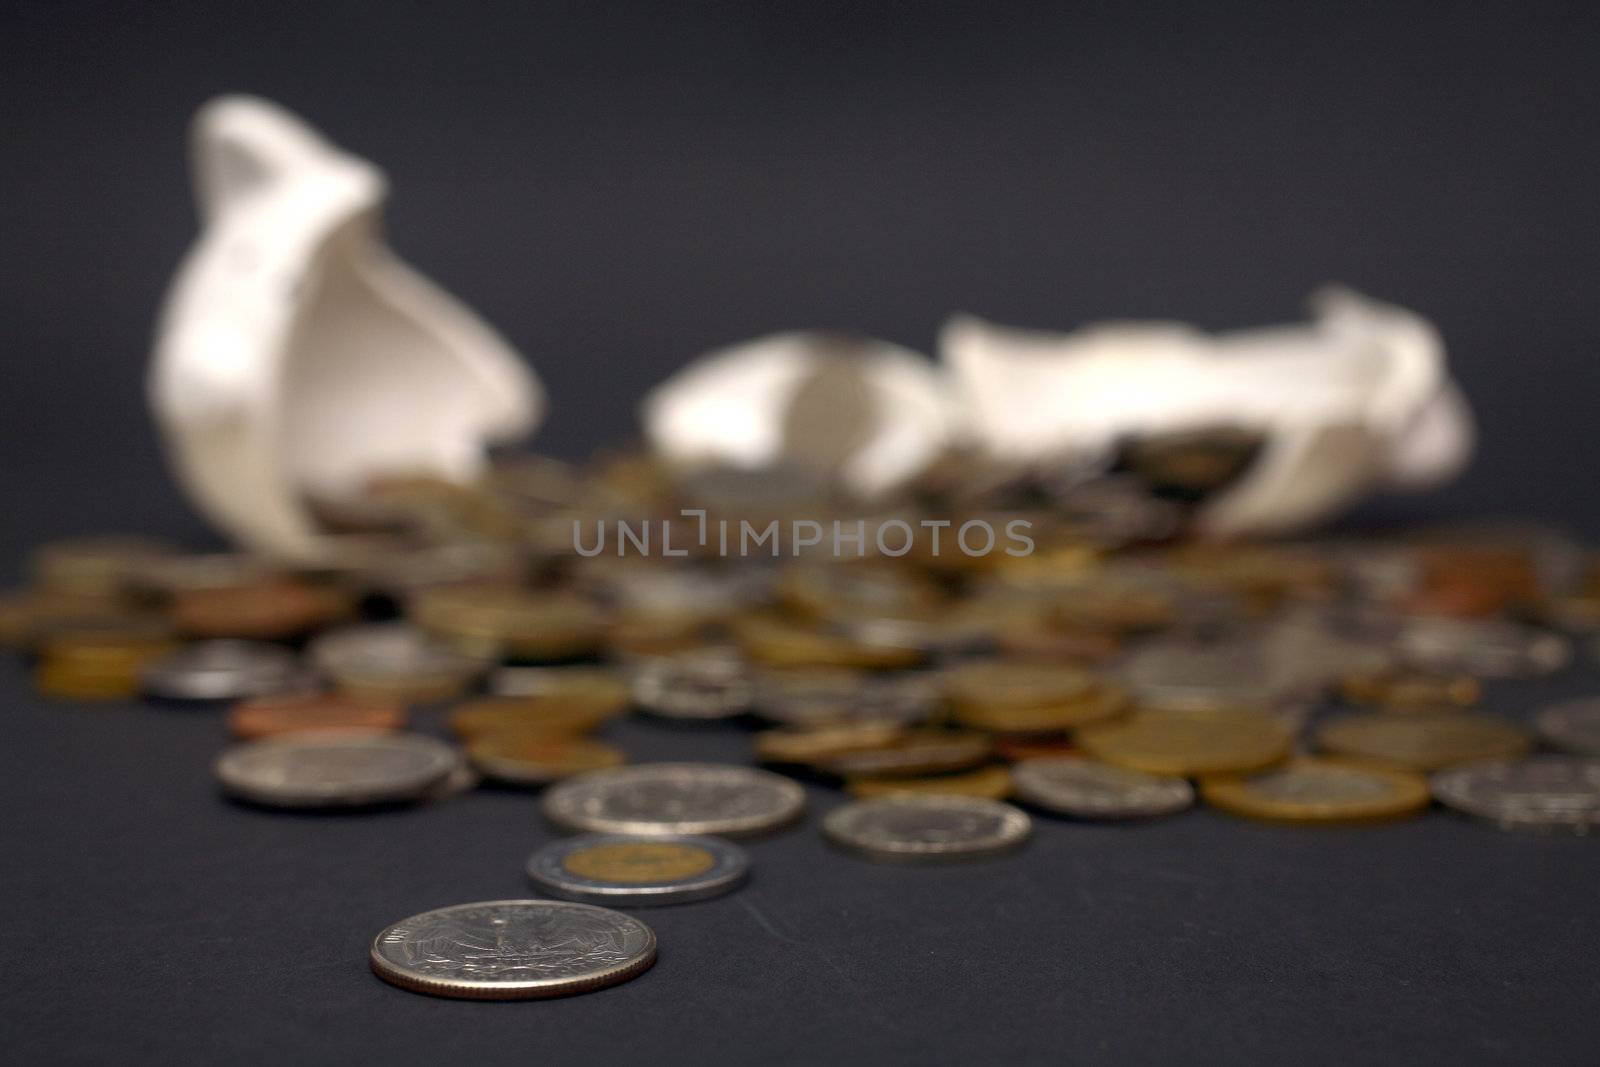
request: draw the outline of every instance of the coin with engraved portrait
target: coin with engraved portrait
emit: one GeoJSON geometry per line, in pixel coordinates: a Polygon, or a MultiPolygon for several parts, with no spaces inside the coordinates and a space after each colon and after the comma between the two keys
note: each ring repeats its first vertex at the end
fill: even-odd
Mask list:
{"type": "Polygon", "coordinates": [[[1077,757],[1025,759],[1011,768],[1016,798],[1042,809],[1079,818],[1112,820],[1154,817],[1186,810],[1194,803],[1194,789],[1181,777],[1149,774],[1077,757]]]}
{"type": "Polygon", "coordinates": [[[1540,756],[1521,760],[1493,760],[1468,764],[1436,772],[1430,779],[1433,795],[1446,806],[1494,824],[1500,829],[1585,835],[1600,830],[1600,760],[1560,756],[1540,756]]]}
{"type": "Polygon", "coordinates": [[[544,795],[543,810],[552,823],[572,831],[639,834],[748,836],[778,828],[800,817],[805,805],[804,790],[795,782],[770,772],[739,766],[701,763],[653,763],[593,772],[556,784],[544,795]]]}
{"type": "Polygon", "coordinates": [[[633,907],[682,903],[720,895],[740,885],[749,871],[746,851],[731,842],[708,836],[665,837],[661,836],[589,834],[553,843],[533,854],[527,865],[528,876],[542,891],[558,898],[633,907]]]}
{"type": "Polygon", "coordinates": [[[1005,852],[1023,845],[1031,832],[1031,820],[1024,812],[1006,803],[977,797],[949,795],[901,795],[852,802],[830,812],[823,822],[823,835],[836,846],[863,857],[884,862],[924,862],[983,857],[1005,852]]]}
{"type": "Polygon", "coordinates": [[[296,734],[239,744],[223,752],[214,768],[223,791],[234,798],[265,806],[291,808],[324,808],[369,806],[415,800],[453,773],[463,761],[454,748],[428,736],[401,733],[296,734]]]}
{"type": "Polygon", "coordinates": [[[545,900],[504,900],[457,905],[419,914],[386,928],[373,941],[369,958],[373,971],[385,981],[412,992],[462,999],[495,1000],[539,999],[592,991],[629,980],[647,970],[656,960],[656,938],[648,926],[628,915],[587,904],[545,900]]]}

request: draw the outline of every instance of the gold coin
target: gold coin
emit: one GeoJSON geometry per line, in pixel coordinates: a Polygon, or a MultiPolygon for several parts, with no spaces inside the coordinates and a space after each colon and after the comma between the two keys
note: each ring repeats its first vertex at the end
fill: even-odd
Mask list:
{"type": "Polygon", "coordinates": [[[708,850],[697,845],[674,842],[610,842],[577,849],[562,859],[563,868],[576,876],[602,882],[621,884],[649,884],[687,879],[703,874],[715,865],[716,857],[708,850]]]}
{"type": "Polygon", "coordinates": [[[560,736],[539,732],[517,731],[501,731],[472,736],[467,742],[467,754],[473,766],[486,778],[502,783],[518,785],[542,785],[578,774],[620,766],[627,761],[625,754],[614,746],[588,738],[560,736]]]}
{"type": "Polygon", "coordinates": [[[149,663],[176,650],[178,645],[173,641],[140,633],[110,632],[94,635],[79,632],[53,638],[42,649],[34,677],[36,690],[43,696],[55,699],[99,700],[131,699],[139,692],[142,672],[149,663]]]}
{"type": "Polygon", "coordinates": [[[966,769],[985,761],[992,753],[992,740],[980,732],[924,729],[907,731],[894,741],[881,747],[862,749],[818,761],[817,767],[843,778],[864,777],[914,776],[966,769]]]}
{"type": "Polygon", "coordinates": [[[1261,820],[1297,823],[1357,823],[1398,819],[1425,809],[1430,799],[1426,778],[1414,772],[1313,758],[1301,758],[1253,776],[1215,776],[1202,779],[1199,791],[1207,804],[1233,814],[1261,820]]]}
{"type": "Polygon", "coordinates": [[[531,696],[527,697],[492,697],[473,700],[460,704],[449,713],[447,723],[452,732],[465,739],[487,734],[508,732],[549,735],[576,735],[591,732],[616,713],[615,707],[565,699],[531,696]]]}
{"type": "Polygon", "coordinates": [[[122,599],[97,593],[71,593],[46,590],[26,590],[0,595],[0,646],[21,648],[33,645],[53,631],[69,630],[74,628],[118,625],[137,620],[148,620],[147,616],[126,604],[122,599]]]}
{"type": "Polygon", "coordinates": [[[496,696],[534,699],[549,705],[569,705],[594,709],[594,713],[608,717],[625,711],[631,701],[631,685],[621,674],[608,669],[580,667],[505,667],[494,673],[490,681],[491,690],[496,696]]]}
{"type": "Polygon", "coordinates": [[[1236,712],[1194,712],[1143,713],[1118,721],[1087,726],[1077,732],[1076,739],[1086,753],[1107,763],[1147,773],[1188,777],[1235,772],[1244,773],[1263,769],[1286,759],[1294,743],[1291,731],[1270,717],[1236,712]]]}
{"type": "Polygon", "coordinates": [[[600,647],[604,634],[604,619],[597,606],[568,593],[542,593],[512,588],[461,586],[421,590],[410,600],[409,615],[420,628],[436,636],[470,647],[498,649],[514,659],[557,660],[588,654],[600,647]]]}
{"type": "Polygon", "coordinates": [[[896,669],[914,666],[923,659],[923,651],[908,645],[873,643],[824,629],[788,622],[769,615],[749,614],[734,620],[731,625],[734,638],[748,657],[757,662],[780,667],[837,667],[863,669],[896,669]]]}
{"type": "Polygon", "coordinates": [[[1481,698],[1481,684],[1471,676],[1446,676],[1403,673],[1348,678],[1341,684],[1341,694],[1351,702],[1378,706],[1382,710],[1400,713],[1435,711],[1471,706],[1481,698]]]}
{"type": "Polygon", "coordinates": [[[1400,716],[1377,714],[1354,715],[1331,721],[1317,731],[1318,747],[1327,752],[1424,772],[1428,772],[1466,761],[1519,756],[1531,749],[1531,739],[1525,730],[1506,720],[1464,711],[1400,716]]]}
{"type": "Polygon", "coordinates": [[[1098,684],[1092,672],[1072,666],[996,661],[978,661],[954,667],[944,673],[945,690],[952,703],[958,708],[1031,707],[1067,704],[1089,695],[1098,684]]]}
{"type": "Polygon", "coordinates": [[[769,763],[811,765],[853,752],[880,748],[894,743],[906,734],[906,727],[896,723],[876,722],[844,723],[807,728],[792,728],[765,730],[756,735],[753,743],[756,756],[760,761],[769,763]]]}
{"type": "Polygon", "coordinates": [[[1009,772],[1001,766],[986,766],[968,772],[924,777],[862,777],[847,779],[845,789],[853,795],[864,799],[910,793],[973,796],[1002,801],[1011,794],[1012,785],[1009,772]]]}
{"type": "Polygon", "coordinates": [[[119,594],[124,591],[135,568],[173,554],[173,546],[161,540],[133,536],[109,535],[65,540],[44,545],[35,550],[30,561],[30,568],[36,582],[49,591],[97,595],[119,594]]]}

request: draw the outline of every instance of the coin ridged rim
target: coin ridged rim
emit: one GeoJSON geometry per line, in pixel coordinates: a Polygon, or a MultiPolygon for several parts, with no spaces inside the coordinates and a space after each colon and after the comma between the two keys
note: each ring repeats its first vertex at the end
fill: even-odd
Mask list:
{"type": "Polygon", "coordinates": [[[902,795],[852,801],[830,811],[823,821],[822,833],[829,842],[850,853],[881,862],[928,863],[980,858],[1004,854],[1022,846],[1032,835],[1032,820],[1024,811],[1008,803],[976,797],[948,795],[902,795]],[[894,807],[978,811],[1001,819],[1000,829],[988,837],[954,844],[911,841],[875,843],[851,831],[851,822],[869,810],[894,807]]]}
{"type": "Polygon", "coordinates": [[[243,742],[230,746],[214,761],[214,774],[226,795],[269,808],[345,808],[375,806],[418,799],[451,775],[462,762],[460,754],[446,743],[425,735],[378,731],[350,731],[323,733],[298,733],[243,742]],[[433,761],[412,774],[359,790],[305,787],[282,790],[255,780],[239,765],[247,757],[271,750],[318,749],[363,746],[381,746],[425,752],[433,761]]]}
{"type": "Polygon", "coordinates": [[[724,839],[702,835],[587,834],[546,845],[531,855],[525,868],[531,881],[542,890],[561,899],[623,907],[668,905],[712,898],[735,889],[745,881],[750,867],[746,850],[724,839]],[[687,878],[647,883],[619,883],[584,877],[565,868],[566,858],[594,847],[617,844],[680,844],[704,850],[712,855],[713,865],[709,870],[687,878]]]}
{"type": "Polygon", "coordinates": [[[1207,776],[1200,781],[1200,795],[1207,805],[1236,816],[1277,823],[1316,825],[1357,824],[1401,819],[1426,809],[1432,800],[1427,779],[1417,772],[1372,764],[1358,764],[1325,758],[1303,757],[1256,774],[1207,776]],[[1348,802],[1331,801],[1305,802],[1269,798],[1255,791],[1254,782],[1262,777],[1310,769],[1379,781],[1389,790],[1383,796],[1348,802]]]}
{"type": "Polygon", "coordinates": [[[369,951],[369,965],[380,979],[408,991],[456,999],[483,1000],[516,1000],[545,999],[594,991],[625,982],[645,972],[656,962],[658,945],[654,931],[642,921],[614,910],[578,902],[556,900],[509,899],[466,903],[419,913],[386,927],[375,936],[369,951]],[[416,975],[383,956],[380,950],[385,936],[400,928],[426,918],[464,909],[508,906],[535,906],[546,909],[582,909],[604,913],[635,925],[643,931],[647,939],[645,949],[633,958],[590,976],[560,980],[536,980],[520,983],[439,979],[416,975]]]}
{"type": "Polygon", "coordinates": [[[806,806],[805,790],[792,780],[768,771],[740,765],[684,762],[665,762],[640,764],[586,773],[555,784],[544,794],[542,807],[547,820],[569,831],[631,835],[716,836],[741,837],[759,835],[785,826],[801,818],[806,806]],[[613,817],[584,813],[576,800],[602,784],[708,774],[723,778],[737,777],[772,790],[779,801],[772,812],[750,816],[675,820],[655,820],[613,817]]]}
{"type": "Polygon", "coordinates": [[[1023,802],[1050,812],[1078,818],[1105,821],[1152,818],[1179,813],[1193,807],[1196,797],[1194,787],[1184,777],[1153,774],[1078,756],[1035,757],[1019,761],[1011,769],[1014,796],[1023,802]],[[1051,769],[1060,767],[1102,770],[1145,788],[1162,790],[1162,803],[1110,805],[1075,804],[1062,798],[1062,789],[1042,777],[1051,769]]]}

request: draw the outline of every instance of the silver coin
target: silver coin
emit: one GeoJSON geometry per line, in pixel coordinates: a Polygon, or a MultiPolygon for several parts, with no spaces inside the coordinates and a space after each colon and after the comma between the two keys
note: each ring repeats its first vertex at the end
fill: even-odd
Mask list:
{"type": "Polygon", "coordinates": [[[146,666],[141,675],[142,690],[150,696],[175,700],[230,700],[281,693],[311,687],[311,674],[303,668],[298,657],[286,648],[259,641],[219,639],[197,642],[158,659],[146,666]]]}
{"type": "Polygon", "coordinates": [[[1182,778],[1145,774],[1075,757],[1026,759],[1010,769],[1016,798],[1046,810],[1082,818],[1105,819],[1147,818],[1178,812],[1192,807],[1196,796],[1190,783],[1182,778]]]}
{"type": "Polygon", "coordinates": [[[246,743],[226,750],[214,764],[221,787],[231,796],[266,806],[297,808],[366,806],[419,799],[454,773],[462,761],[456,749],[436,739],[416,734],[344,734],[292,735],[246,743]]]}
{"type": "Polygon", "coordinates": [[[329,676],[340,679],[356,676],[367,678],[408,678],[422,675],[457,674],[473,677],[487,666],[490,657],[441,642],[405,623],[380,623],[340,628],[322,635],[311,642],[307,651],[313,663],[329,676]]]}
{"type": "Polygon", "coordinates": [[[552,822],[569,830],[626,834],[747,836],[774,829],[799,818],[805,807],[804,789],[791,780],[769,772],[741,766],[695,763],[659,763],[637,765],[584,774],[551,787],[544,796],[543,811],[552,822]]]}
{"type": "Polygon", "coordinates": [[[907,725],[928,719],[939,706],[940,688],[928,677],[912,674],[877,678],[848,670],[811,669],[802,671],[776,670],[762,672],[755,681],[754,711],[764,719],[787,726],[808,727],[842,723],[889,723],[907,725]]]}
{"type": "Polygon", "coordinates": [[[1563,756],[1543,756],[1520,760],[1498,760],[1479,762],[1437,772],[1429,779],[1433,795],[1447,806],[1488,821],[1505,830],[1560,831],[1584,835],[1600,827],[1600,761],[1563,756]]]}
{"type": "Polygon", "coordinates": [[[1513,678],[1548,674],[1565,666],[1571,658],[1571,642],[1565,635],[1501,619],[1462,619],[1442,617],[1427,617],[1410,620],[1398,633],[1396,640],[1400,655],[1417,668],[1443,673],[1464,673],[1485,678],[1513,678]]]}
{"type": "Polygon", "coordinates": [[[1221,706],[1268,709],[1290,697],[1296,680],[1288,675],[1262,642],[1250,639],[1215,641],[1171,638],[1145,644],[1131,653],[1120,666],[1116,675],[1140,707],[1150,710],[1177,710],[1208,709],[1221,706]]]}
{"type": "Polygon", "coordinates": [[[1540,736],[1547,744],[1567,752],[1581,755],[1600,756],[1600,697],[1574,700],[1550,706],[1538,713],[1535,721],[1540,736]]]}
{"type": "Polygon", "coordinates": [[[547,894],[566,899],[623,906],[667,905],[719,896],[738,886],[748,874],[748,857],[743,849],[729,842],[708,836],[685,836],[588,834],[551,844],[530,856],[526,870],[531,880],[547,894]]]}
{"type": "Polygon", "coordinates": [[[649,927],[631,916],[586,904],[543,900],[502,900],[458,905],[423,913],[390,926],[377,935],[370,950],[370,964],[379,978],[412,992],[464,999],[535,999],[593,991],[631,979],[647,970],[656,958],[656,939],[649,927]]]}
{"type": "Polygon", "coordinates": [[[485,687],[494,696],[549,696],[573,691],[574,686],[592,682],[598,686],[614,683],[620,688],[624,684],[622,673],[605,668],[578,666],[500,666],[491,671],[485,687]]]}
{"type": "Polygon", "coordinates": [[[753,698],[753,687],[742,659],[732,650],[709,648],[676,655],[653,657],[642,662],[634,672],[632,690],[634,703],[642,710],[662,717],[683,720],[709,720],[731,718],[748,710],[753,698]]]}
{"type": "Polygon", "coordinates": [[[920,862],[980,857],[1005,852],[1022,845],[1031,833],[1031,818],[1010,804],[975,797],[905,795],[854,802],[832,810],[823,821],[823,834],[837,846],[871,859],[890,862],[920,862]]]}

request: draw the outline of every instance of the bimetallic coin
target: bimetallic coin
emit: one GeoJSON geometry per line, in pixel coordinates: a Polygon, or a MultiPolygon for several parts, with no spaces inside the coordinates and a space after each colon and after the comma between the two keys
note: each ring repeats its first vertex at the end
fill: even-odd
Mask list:
{"type": "Polygon", "coordinates": [[[526,866],[530,879],[544,892],[563,899],[634,907],[682,903],[717,896],[736,888],[748,876],[748,858],[743,849],[727,841],[707,836],[677,837],[589,834],[554,843],[534,853],[526,866]]]}
{"type": "Polygon", "coordinates": [[[823,821],[823,833],[831,843],[866,858],[888,862],[924,862],[983,857],[1005,852],[1024,844],[1031,831],[1031,821],[1025,813],[1009,804],[976,797],[904,795],[852,802],[831,811],[823,821]]]}
{"type": "Polygon", "coordinates": [[[1584,698],[1551,706],[1538,713],[1535,722],[1541,738],[1551,746],[1577,755],[1600,756],[1600,698],[1584,698]]]}
{"type": "Polygon", "coordinates": [[[453,748],[433,738],[414,734],[375,734],[294,735],[245,743],[226,750],[214,766],[223,790],[235,798],[266,806],[295,808],[367,806],[415,800],[452,773],[462,760],[453,748]]]}
{"type": "Polygon", "coordinates": [[[1151,774],[1189,777],[1221,773],[1244,773],[1264,769],[1287,758],[1293,743],[1293,733],[1271,717],[1248,713],[1177,711],[1139,714],[1127,719],[1084,727],[1076,735],[1079,744],[1089,756],[1117,766],[1151,774]]]}
{"type": "Polygon", "coordinates": [[[1523,729],[1507,720],[1466,712],[1446,712],[1403,716],[1368,714],[1348,716],[1325,723],[1316,733],[1317,746],[1325,752],[1425,772],[1469,761],[1520,756],[1531,748],[1531,740],[1523,729]]]}
{"type": "Polygon", "coordinates": [[[845,784],[846,791],[853,796],[864,799],[896,795],[946,795],[979,797],[1002,801],[1012,794],[1012,779],[1006,768],[999,766],[988,766],[965,772],[920,777],[861,777],[848,779],[845,784]]]}
{"type": "Polygon", "coordinates": [[[299,658],[287,649],[267,643],[241,640],[217,639],[195,643],[146,664],[141,673],[142,690],[149,696],[170,700],[232,700],[309,688],[312,684],[310,674],[302,668],[299,658]]]}
{"type": "Polygon", "coordinates": [[[645,972],[656,959],[656,939],[650,928],[632,917],[590,905],[563,901],[507,900],[458,905],[413,916],[382,931],[373,942],[369,958],[374,972],[383,980],[410,991],[445,997],[487,1000],[535,999],[592,991],[622,982],[645,972]]]}
{"type": "Polygon", "coordinates": [[[472,765],[484,778],[504,785],[541,786],[579,774],[619,766],[627,761],[625,754],[614,746],[587,738],[554,736],[536,733],[492,732],[471,738],[467,743],[467,755],[472,765]]]}
{"type": "Polygon", "coordinates": [[[241,739],[251,740],[287,734],[326,731],[393,731],[403,729],[407,714],[400,705],[359,700],[338,694],[306,693],[304,694],[262,697],[240,702],[230,711],[227,720],[229,731],[241,739]]]}
{"type": "Polygon", "coordinates": [[[704,721],[734,717],[748,710],[753,698],[753,686],[743,661],[734,650],[712,647],[681,654],[646,659],[635,671],[632,690],[635,703],[644,711],[669,719],[704,721]]]}
{"type": "Polygon", "coordinates": [[[459,694],[489,665],[485,655],[468,652],[433,639],[407,624],[388,623],[341,628],[321,635],[309,644],[307,651],[311,661],[343,691],[358,698],[408,703],[448,699],[459,694]]]}
{"type": "Polygon", "coordinates": [[[543,809],[550,821],[569,830],[631,834],[747,836],[773,830],[798,818],[804,810],[805,794],[798,784],[770,772],[739,766],[695,763],[656,763],[596,772],[556,784],[544,796],[543,809]]]}
{"type": "Polygon", "coordinates": [[[1207,804],[1235,815],[1268,821],[1298,823],[1365,823],[1403,818],[1426,809],[1430,799],[1426,780],[1420,774],[1391,768],[1356,765],[1323,759],[1303,758],[1250,777],[1221,776],[1201,780],[1201,795],[1207,804]]]}
{"type": "Polygon", "coordinates": [[[1184,778],[1149,774],[1076,757],[1025,759],[1011,769],[1016,797],[1030,804],[1056,813],[1089,819],[1119,819],[1148,818],[1179,812],[1192,806],[1195,794],[1191,785],[1184,778]]]}
{"type": "Polygon", "coordinates": [[[1588,834],[1600,827],[1600,761],[1563,756],[1541,756],[1522,760],[1496,760],[1474,763],[1437,772],[1430,779],[1434,796],[1449,807],[1486,820],[1505,830],[1588,834]]]}

